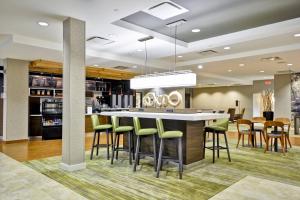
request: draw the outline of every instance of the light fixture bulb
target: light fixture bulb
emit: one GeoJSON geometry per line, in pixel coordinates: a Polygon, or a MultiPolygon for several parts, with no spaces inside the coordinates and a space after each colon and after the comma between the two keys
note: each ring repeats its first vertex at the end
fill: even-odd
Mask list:
{"type": "Polygon", "coordinates": [[[197,33],[201,31],[200,29],[192,29],[193,34],[194,33],[197,33]]]}
{"type": "Polygon", "coordinates": [[[41,26],[46,27],[50,25],[48,23],[43,21],[39,21],[38,24],[41,26]]]}
{"type": "Polygon", "coordinates": [[[202,65],[198,65],[198,69],[202,69],[204,67],[202,65]]]}
{"type": "Polygon", "coordinates": [[[230,50],[232,48],[228,46],[227,46],[223,48],[225,49],[223,50],[230,50]]]}

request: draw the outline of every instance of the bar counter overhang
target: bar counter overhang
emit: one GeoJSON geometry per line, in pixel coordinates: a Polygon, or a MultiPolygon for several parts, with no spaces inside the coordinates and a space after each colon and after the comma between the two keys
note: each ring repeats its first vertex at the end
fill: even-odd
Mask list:
{"type": "MultiPolygon", "coordinates": [[[[185,165],[193,163],[201,160],[204,158],[203,149],[204,132],[205,121],[225,118],[229,118],[229,114],[209,113],[191,113],[187,114],[183,113],[171,113],[141,112],[121,111],[116,112],[101,112],[100,115],[105,116],[116,116],[120,117],[120,125],[133,125],[132,117],[139,117],[143,128],[152,128],[156,127],[155,119],[159,118],[163,120],[165,130],[179,130],[183,132],[183,162],[185,165]]],[[[165,144],[164,155],[173,157],[177,157],[177,152],[176,148],[177,144],[173,141],[169,141],[167,140],[165,144]]],[[[153,151],[152,144],[152,138],[150,137],[142,140],[141,145],[141,151],[150,153],[153,151]]],[[[127,139],[125,136],[124,140],[124,146],[127,146],[127,139]]]]}

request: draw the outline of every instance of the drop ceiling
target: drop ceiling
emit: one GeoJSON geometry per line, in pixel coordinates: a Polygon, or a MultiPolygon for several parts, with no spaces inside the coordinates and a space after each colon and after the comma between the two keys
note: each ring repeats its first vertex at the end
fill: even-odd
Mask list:
{"type": "Polygon", "coordinates": [[[188,43],[197,41],[217,36],[252,28],[300,17],[300,0],[286,0],[282,1],[278,0],[273,1],[267,0],[253,0],[249,1],[243,0],[186,0],[172,0],[176,3],[189,10],[189,11],[171,18],[164,20],[149,14],[143,11],[139,11],[121,19],[122,20],[135,25],[169,36],[174,36],[174,29],[167,28],[166,24],[182,19],[187,20],[187,23],[178,26],[178,39],[188,43]],[[199,33],[192,33],[191,30],[196,28],[198,28],[202,31],[199,33]]]}

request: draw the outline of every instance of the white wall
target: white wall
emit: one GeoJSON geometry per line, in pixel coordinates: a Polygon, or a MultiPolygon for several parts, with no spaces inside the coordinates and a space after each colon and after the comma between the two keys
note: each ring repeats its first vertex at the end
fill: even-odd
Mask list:
{"type": "Polygon", "coordinates": [[[252,98],[253,90],[253,85],[250,86],[242,86],[220,87],[198,88],[193,89],[193,95],[192,108],[203,109],[225,110],[226,113],[229,108],[237,108],[236,112],[238,113],[238,109],[235,105],[235,101],[238,100],[240,101],[240,108],[246,108],[244,118],[251,118],[252,114],[253,96],[252,98]]]}
{"type": "Polygon", "coordinates": [[[286,74],[282,75],[275,75],[274,80],[274,87],[275,105],[275,117],[284,117],[291,118],[291,78],[289,74],[286,74]]]}
{"type": "Polygon", "coordinates": [[[29,62],[27,61],[12,59],[5,59],[4,62],[5,75],[4,76],[4,96],[3,131],[3,140],[7,141],[16,140],[28,139],[28,68],[29,62]]]}

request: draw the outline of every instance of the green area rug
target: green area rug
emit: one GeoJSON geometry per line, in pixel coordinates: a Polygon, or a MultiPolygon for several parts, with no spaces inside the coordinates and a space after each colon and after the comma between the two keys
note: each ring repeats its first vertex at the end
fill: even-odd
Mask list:
{"type": "Polygon", "coordinates": [[[87,168],[83,170],[74,172],[65,172],[59,168],[61,157],[54,157],[26,162],[24,164],[53,179],[85,197],[89,199],[113,199],[117,200],[140,199],[195,199],[199,200],[204,199],[208,199],[248,175],[275,181],[291,184],[296,186],[300,186],[300,148],[294,147],[284,156],[280,153],[271,152],[263,153],[263,149],[253,149],[246,147],[234,148],[235,141],[231,139],[231,153],[232,161],[230,164],[227,159],[226,151],[221,151],[220,158],[216,160],[216,164],[212,164],[212,152],[207,150],[206,159],[186,168],[184,172],[182,181],[178,179],[177,168],[171,165],[165,165],[160,178],[155,178],[151,160],[143,160],[135,174],[129,164],[126,153],[119,155],[119,160],[112,165],[106,158],[105,148],[100,151],[100,157],[96,157],[91,162],[89,159],[89,151],[86,155],[86,160],[87,168]]]}

